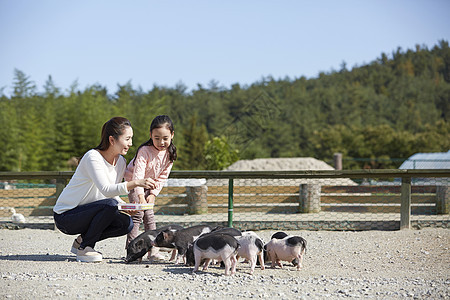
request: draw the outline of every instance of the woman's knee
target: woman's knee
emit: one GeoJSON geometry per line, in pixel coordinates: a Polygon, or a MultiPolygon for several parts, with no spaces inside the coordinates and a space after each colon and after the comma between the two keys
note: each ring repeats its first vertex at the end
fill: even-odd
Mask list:
{"type": "Polygon", "coordinates": [[[118,211],[118,205],[117,207],[118,202],[116,199],[110,198],[111,199],[106,199],[100,200],[103,207],[103,209],[101,210],[105,211],[110,215],[116,214],[118,211]]]}
{"type": "Polygon", "coordinates": [[[129,224],[127,230],[127,234],[131,232],[132,231],[134,227],[134,223],[130,217],[129,220],[129,224]]]}
{"type": "Polygon", "coordinates": [[[134,227],[134,223],[132,217],[127,214],[120,212],[119,214],[120,222],[125,230],[126,230],[126,234],[130,233],[133,229],[134,227]]]}
{"type": "Polygon", "coordinates": [[[117,208],[118,202],[116,199],[112,198],[108,198],[106,199],[100,200],[103,204],[104,205],[108,207],[113,207],[117,208]]]}
{"type": "Polygon", "coordinates": [[[111,215],[115,215],[118,219],[124,231],[125,230],[127,230],[125,234],[130,233],[134,226],[133,220],[131,216],[118,210],[117,206],[118,202],[115,198],[110,198],[108,199],[101,200],[104,201],[105,208],[111,215]]]}

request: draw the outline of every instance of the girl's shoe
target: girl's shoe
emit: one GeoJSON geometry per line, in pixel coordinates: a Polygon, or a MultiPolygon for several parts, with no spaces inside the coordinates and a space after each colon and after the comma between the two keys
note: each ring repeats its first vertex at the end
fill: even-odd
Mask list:
{"type": "Polygon", "coordinates": [[[147,256],[149,261],[154,262],[163,261],[165,260],[163,255],[159,252],[159,248],[157,247],[152,247],[150,251],[148,252],[148,256],[147,256]]]}
{"type": "Polygon", "coordinates": [[[102,260],[102,255],[98,252],[96,251],[92,248],[88,246],[83,249],[79,248],[77,252],[77,255],[76,260],[79,262],[101,262],[102,260]]]}
{"type": "Polygon", "coordinates": [[[77,254],[78,248],[79,248],[82,241],[82,238],[80,234],[74,241],[71,248],[71,252],[74,254],[77,254]]]}

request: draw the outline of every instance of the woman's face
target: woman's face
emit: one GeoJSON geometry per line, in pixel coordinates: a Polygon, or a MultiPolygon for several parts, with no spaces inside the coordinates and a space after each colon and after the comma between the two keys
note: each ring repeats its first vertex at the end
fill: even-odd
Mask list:
{"type": "Polygon", "coordinates": [[[129,149],[132,145],[132,143],[133,131],[131,127],[127,126],[123,131],[122,135],[121,135],[116,139],[110,137],[111,146],[114,151],[118,154],[122,155],[126,155],[129,149]]]}
{"type": "Polygon", "coordinates": [[[171,143],[173,137],[173,133],[166,127],[162,127],[160,128],[154,128],[151,133],[151,139],[152,137],[154,147],[158,150],[161,151],[167,150],[171,143]]]}

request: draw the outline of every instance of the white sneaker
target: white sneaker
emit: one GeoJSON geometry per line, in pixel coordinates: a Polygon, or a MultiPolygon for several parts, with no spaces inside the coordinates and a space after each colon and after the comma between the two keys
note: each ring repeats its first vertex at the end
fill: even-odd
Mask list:
{"type": "Polygon", "coordinates": [[[148,253],[148,257],[147,255],[149,261],[153,262],[164,261],[165,259],[163,255],[159,252],[159,247],[156,247],[154,245],[148,253]]]}
{"type": "Polygon", "coordinates": [[[165,260],[165,257],[162,255],[158,253],[154,255],[148,255],[148,260],[152,262],[160,262],[165,260]]]}
{"type": "Polygon", "coordinates": [[[78,248],[79,248],[82,241],[82,238],[80,234],[74,241],[71,248],[71,252],[74,254],[77,254],[78,248]]]}
{"type": "Polygon", "coordinates": [[[79,262],[101,262],[102,260],[102,255],[98,252],[96,251],[92,248],[88,246],[83,249],[78,249],[77,251],[77,255],[76,260],[79,262]]]}

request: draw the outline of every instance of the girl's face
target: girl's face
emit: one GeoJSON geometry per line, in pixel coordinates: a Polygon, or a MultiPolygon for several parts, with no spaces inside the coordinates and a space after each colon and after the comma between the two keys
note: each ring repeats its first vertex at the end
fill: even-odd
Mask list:
{"type": "Polygon", "coordinates": [[[150,137],[152,138],[154,147],[158,150],[161,151],[167,150],[170,145],[174,135],[167,127],[162,127],[158,128],[154,128],[151,132],[150,137]]]}
{"type": "Polygon", "coordinates": [[[127,126],[123,131],[122,135],[121,135],[116,139],[110,136],[110,140],[112,151],[113,149],[115,153],[122,155],[126,155],[129,149],[132,145],[132,143],[133,131],[131,127],[127,126]]]}

